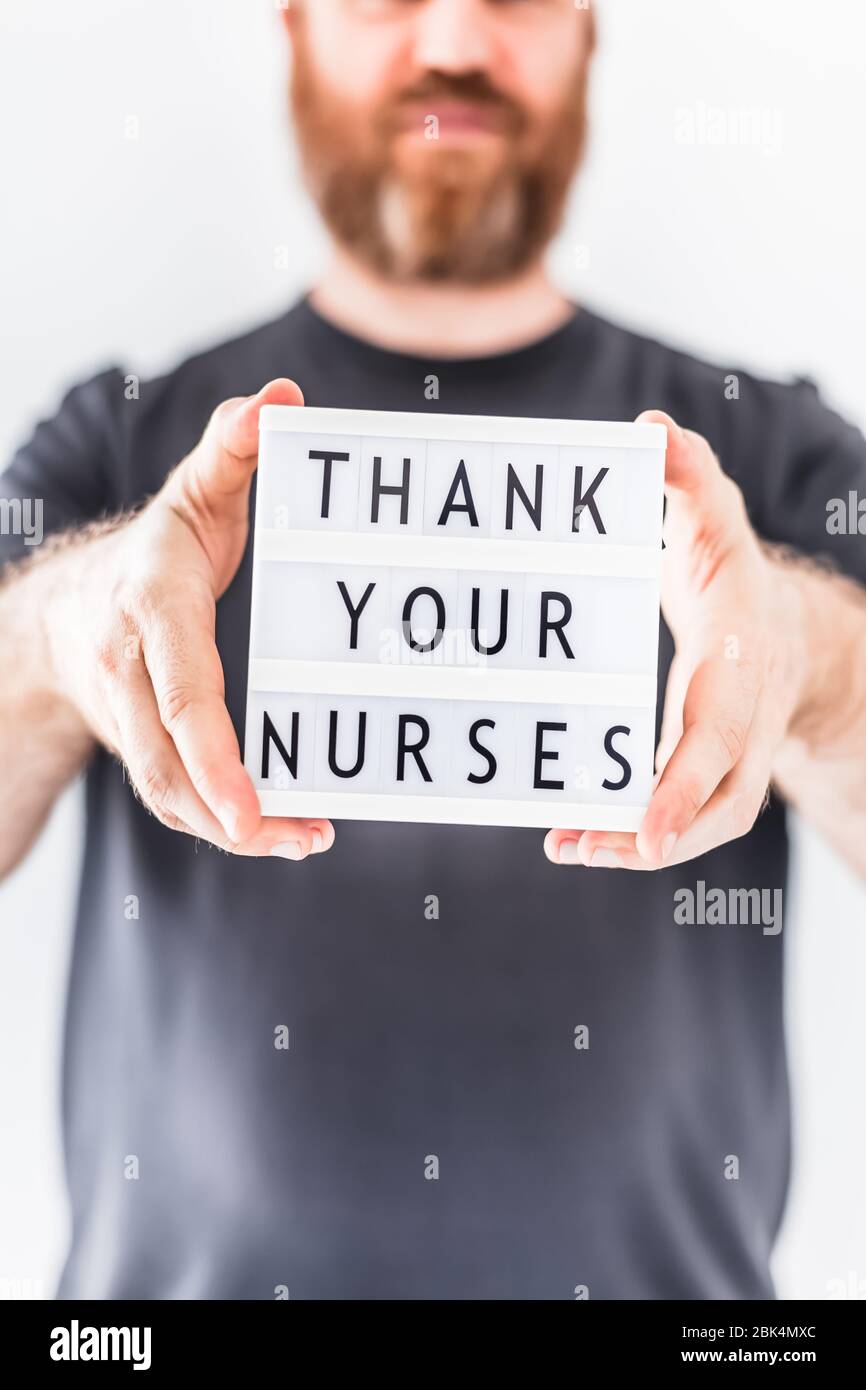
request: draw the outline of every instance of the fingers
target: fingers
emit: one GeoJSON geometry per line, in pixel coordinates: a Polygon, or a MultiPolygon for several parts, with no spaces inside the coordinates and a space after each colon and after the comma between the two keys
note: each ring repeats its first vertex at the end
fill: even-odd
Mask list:
{"type": "MultiPolygon", "coordinates": [[[[770,698],[760,698],[757,704],[741,757],[722,780],[677,843],[666,863],[682,862],[744,835],[751,829],[767,802],[773,752],[782,738],[786,715],[780,702],[770,698]]],[[[637,838],[638,848],[641,847],[642,826],[637,838]]],[[[644,824],[654,808],[651,801],[644,824]]],[[[658,867],[657,863],[651,862],[649,867],[658,867]]]]}
{"type": "Polygon", "coordinates": [[[665,424],[668,434],[665,467],[665,489],[668,500],[664,531],[666,541],[684,519],[692,538],[695,559],[706,572],[700,579],[698,587],[704,588],[729,547],[743,536],[748,529],[746,510],[740,489],[724,471],[709,444],[703,437],[678,425],[669,415],[659,411],[647,411],[638,417],[638,422],[665,424]]]}
{"type": "MultiPolygon", "coordinates": [[[[725,779],[677,843],[669,857],[660,864],[648,861],[637,851],[635,835],[586,832],[581,836],[579,855],[575,862],[594,868],[621,868],[633,871],[654,872],[661,868],[670,868],[696,858],[749,832],[767,803],[768,773],[761,758],[752,766],[742,765],[725,779]]],[[[561,858],[558,862],[567,863],[569,859],[561,858]]],[[[561,832],[565,837],[573,832],[561,832]]]]}
{"type": "Polygon", "coordinates": [[[670,415],[658,410],[648,410],[637,417],[637,423],[653,423],[665,425],[668,435],[665,465],[665,489],[690,494],[714,489],[725,477],[719,464],[707,441],[701,436],[680,426],[670,415]]]}
{"type": "Polygon", "coordinates": [[[169,828],[191,834],[217,844],[223,844],[227,838],[221,823],[210,811],[195,789],[169,735],[162,725],[152,687],[141,662],[133,661],[124,684],[116,683],[109,697],[118,733],[118,747],[133,786],[145,805],[169,828]]]}
{"type": "Polygon", "coordinates": [[[288,379],[274,379],[252,397],[227,399],[214,411],[199,443],[175,471],[166,484],[167,500],[185,509],[191,508],[197,520],[210,522],[222,518],[246,521],[247,498],[251,478],[256,466],[258,447],[258,422],[261,406],[268,404],[303,406],[303,396],[297,384],[288,379]]]}
{"type": "Polygon", "coordinates": [[[641,860],[635,849],[635,835],[627,832],[557,830],[548,831],[544,844],[545,855],[553,863],[597,868],[630,867],[652,868],[641,860]]]}
{"type": "Polygon", "coordinates": [[[166,602],[143,625],[143,657],[149,674],[162,727],[172,741],[189,783],[211,814],[218,819],[224,833],[221,838],[207,837],[241,855],[275,854],[288,859],[303,859],[310,853],[330,849],[335,833],[329,821],[262,817],[255,789],[241,760],[239,743],[224,701],[224,677],[214,639],[212,606],[209,620],[188,601],[182,609],[166,602]]]}
{"type": "Polygon", "coordinates": [[[197,792],[172,740],[162,726],[155,698],[146,675],[142,670],[140,691],[134,700],[125,699],[116,716],[123,756],[133,786],[148,809],[168,828],[205,840],[219,848],[244,857],[277,857],[298,861],[331,848],[336,836],[330,821],[259,817],[255,832],[236,841],[213,815],[197,792]]]}
{"type": "MultiPolygon", "coordinates": [[[[758,702],[740,758],[733,761],[730,771],[722,777],[673,843],[665,844],[672,822],[663,820],[664,802],[657,809],[656,798],[661,799],[663,776],[637,835],[622,832],[553,830],[545,840],[546,855],[555,863],[649,871],[685,862],[749,832],[766,802],[770,771],[768,750],[776,746],[780,735],[780,713],[768,699],[758,702]],[[649,853],[646,840],[649,835],[655,848],[663,848],[666,853],[649,853]],[[662,819],[648,829],[651,814],[660,810],[662,819]]],[[[713,750],[713,754],[722,764],[730,755],[713,750]]],[[[683,740],[672,754],[669,768],[678,757],[683,740]]]]}
{"type": "Polygon", "coordinates": [[[638,852],[636,835],[623,832],[588,831],[582,833],[569,830],[550,831],[545,841],[545,851],[551,862],[564,865],[579,865],[590,868],[626,869],[641,872],[654,872],[661,868],[670,868],[698,857],[745,834],[751,829],[767,801],[768,774],[743,767],[723,781],[687,830],[677,841],[669,856],[660,863],[647,860],[638,852]]]}
{"type": "Polygon", "coordinates": [[[668,859],[677,843],[727,774],[737,765],[744,753],[754,717],[761,684],[758,670],[745,660],[729,661],[722,656],[702,661],[693,674],[683,705],[683,732],[662,773],[637,837],[638,852],[651,863],[659,864],[668,859]]]}
{"type": "Polygon", "coordinates": [[[335,831],[331,822],[323,819],[307,820],[292,818],[275,818],[269,817],[262,820],[259,833],[246,843],[230,846],[233,853],[243,856],[254,857],[268,856],[293,860],[301,860],[312,854],[325,852],[331,848],[335,839],[335,831]]]}
{"type": "Polygon", "coordinates": [[[249,481],[250,463],[255,461],[258,449],[258,425],[260,408],[267,404],[303,406],[302,390],[293,381],[284,378],[270,381],[255,396],[228,402],[217,408],[208,425],[202,444],[208,443],[202,455],[202,465],[207,469],[210,486],[216,495],[232,495],[249,481]]]}
{"type": "Polygon", "coordinates": [[[215,602],[236,572],[247,536],[249,483],[257,460],[259,411],[264,404],[302,405],[303,398],[295,383],[282,378],[270,383],[255,396],[226,402],[215,411],[199,444],[171,475],[161,493],[134,523],[138,545],[127,539],[118,581],[110,592],[108,610],[95,629],[95,686],[100,717],[94,718],[106,742],[126,764],[140,797],[163,823],[239,854],[299,859],[332,847],[335,833],[330,821],[262,817],[253,783],[242,763],[237,737],[225,704],[224,677],[215,641],[215,602]]]}
{"type": "Polygon", "coordinates": [[[653,794],[637,836],[589,830],[577,837],[571,832],[552,831],[544,847],[554,862],[601,867],[656,868],[684,860],[746,832],[760,810],[768,780],[767,749],[775,747],[781,734],[773,725],[773,699],[762,699],[764,680],[763,650],[765,635],[761,620],[761,571],[740,490],[723,472],[706,439],[682,428],[664,412],[647,411],[638,420],[666,425],[668,436],[665,479],[668,502],[662,592],[664,611],[676,637],[678,654],[669,674],[653,794]],[[726,633],[738,633],[737,650],[746,653],[729,660],[726,633]],[[703,656],[693,667],[693,651],[703,656]]]}
{"type": "Polygon", "coordinates": [[[688,672],[683,660],[676,653],[671,662],[667,677],[660,737],[656,752],[655,765],[656,770],[653,785],[654,790],[683,732],[683,708],[688,687],[688,672]]]}
{"type": "Polygon", "coordinates": [[[578,830],[565,830],[551,829],[544,838],[543,846],[545,855],[553,863],[580,863],[579,852],[580,841],[585,833],[578,830]]]}
{"type": "Polygon", "coordinates": [[[117,626],[110,641],[101,644],[98,661],[107,741],[126,765],[133,785],[147,808],[167,827],[204,839],[221,848],[245,856],[274,856],[297,860],[332,847],[335,833],[330,821],[262,817],[253,785],[241,762],[237,739],[224,703],[222,671],[207,619],[197,610],[194,590],[188,592],[187,606],[182,610],[158,597],[153,586],[137,601],[135,621],[127,617],[128,632],[117,626]]]}
{"type": "Polygon", "coordinates": [[[262,817],[250,777],[242,765],[237,737],[224,702],[224,677],[214,638],[214,603],[208,594],[188,589],[182,607],[175,598],[158,591],[140,611],[143,661],[150,676],[161,723],[174,744],[196,792],[220,823],[232,844],[248,841],[256,834],[262,817]]]}

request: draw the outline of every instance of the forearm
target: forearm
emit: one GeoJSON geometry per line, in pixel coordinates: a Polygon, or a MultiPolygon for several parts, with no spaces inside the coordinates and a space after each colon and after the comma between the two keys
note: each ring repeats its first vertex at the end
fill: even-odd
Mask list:
{"type": "Polygon", "coordinates": [[[64,693],[53,650],[57,632],[74,625],[74,608],[88,570],[98,559],[99,540],[118,523],[112,522],[47,542],[43,551],[6,569],[0,577],[0,650],[4,654],[0,676],[0,765],[4,770],[0,798],[0,879],[21,860],[41,828],[57,796],[84,765],[93,746],[93,737],[82,715],[64,693]]]}
{"type": "Polygon", "coordinates": [[[797,622],[802,672],[802,691],[789,732],[774,761],[774,781],[788,801],[838,849],[857,872],[866,878],[866,591],[856,583],[808,561],[773,550],[769,554],[780,583],[792,598],[792,622],[797,622]]]}

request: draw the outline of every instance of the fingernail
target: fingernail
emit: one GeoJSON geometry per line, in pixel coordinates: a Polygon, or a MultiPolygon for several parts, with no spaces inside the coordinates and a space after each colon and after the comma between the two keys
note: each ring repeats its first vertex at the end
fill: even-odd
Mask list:
{"type": "Polygon", "coordinates": [[[580,863],[579,854],[579,840],[565,840],[559,845],[558,861],[563,864],[576,864],[580,863]]]}
{"type": "Polygon", "coordinates": [[[323,847],[323,837],[321,831],[315,826],[311,832],[311,853],[318,853],[322,851],[323,847]]]}
{"type": "Polygon", "coordinates": [[[232,805],[228,803],[222,803],[219,808],[219,819],[227,835],[233,843],[237,843],[239,839],[238,829],[239,825],[239,815],[236,808],[232,805]]]}
{"type": "Polygon", "coordinates": [[[666,860],[670,857],[677,842],[678,836],[675,832],[671,832],[662,841],[661,849],[662,861],[666,860]]]}
{"type": "Polygon", "coordinates": [[[613,850],[602,848],[595,851],[592,856],[590,866],[599,868],[617,868],[622,867],[621,862],[617,854],[613,850]]]}
{"type": "Polygon", "coordinates": [[[270,852],[271,856],[281,857],[290,860],[297,861],[303,858],[303,852],[299,843],[295,841],[287,841],[273,846],[270,852]]]}

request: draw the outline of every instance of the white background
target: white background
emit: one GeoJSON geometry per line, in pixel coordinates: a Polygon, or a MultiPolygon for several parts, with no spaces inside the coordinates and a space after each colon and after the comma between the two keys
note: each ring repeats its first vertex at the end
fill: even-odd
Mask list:
{"type": "MultiPolygon", "coordinates": [[[[312,275],[323,241],[300,193],[285,131],[284,44],[273,0],[1,0],[0,119],[4,205],[0,293],[3,305],[0,441],[4,456],[71,382],[114,360],[145,373],[281,309],[312,275]],[[290,246],[289,270],[275,270],[277,248],[290,246]],[[139,139],[124,138],[131,115],[139,119],[139,139]]],[[[605,0],[593,100],[592,154],[553,263],[563,284],[606,313],[719,361],[767,372],[812,374],[835,405],[866,426],[864,380],[863,133],[866,128],[866,11],[848,0],[666,0],[605,0]],[[685,109],[700,128],[701,107],[759,111],[770,138],[758,145],[679,143],[685,109]]],[[[866,1294],[866,1241],[863,990],[866,947],[865,892],[825,849],[798,833],[789,955],[789,1033],[795,1084],[796,1154],[791,1202],[775,1265],[784,1295],[866,1294]]],[[[59,1030],[80,837],[79,796],[66,796],[37,848],[0,893],[0,1291],[52,1290],[67,1236],[58,1126],[59,1030]]]]}

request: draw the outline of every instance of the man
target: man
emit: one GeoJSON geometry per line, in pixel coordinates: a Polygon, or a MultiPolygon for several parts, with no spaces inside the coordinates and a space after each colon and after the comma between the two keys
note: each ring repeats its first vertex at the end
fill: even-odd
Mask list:
{"type": "MultiPolygon", "coordinates": [[[[5,497],[44,499],[46,530],[65,533],[7,571],[0,595],[4,793],[0,823],[5,871],[24,855],[61,788],[87,763],[87,843],[69,994],[64,1110],[74,1238],[59,1292],[74,1297],[425,1298],[750,1298],[771,1294],[768,1260],[784,1202],[789,1153],[788,1100],[782,1026],[782,934],[776,915],[733,926],[687,924],[676,906],[684,891],[782,890],[788,862],[784,811],[771,780],[863,870],[866,622],[862,589],[803,558],[827,549],[857,581],[866,577],[864,549],[857,535],[827,537],[825,504],[866,482],[865,441],[822,405],[808,383],[782,387],[742,375],[739,401],[725,401],[722,372],[574,308],[548,280],[541,262],[583,147],[592,18],[567,0],[319,0],[292,6],[284,18],[294,54],[292,104],[308,183],[333,239],[333,261],[311,294],[274,322],[195,358],[126,401],[120,370],[78,387],[14,460],[2,483],[5,497]],[[250,591],[249,515],[260,404],[316,405],[626,420],[649,408],[669,427],[659,780],[640,834],[549,832],[485,828],[313,822],[262,818],[240,755],[250,591]]],[[[26,547],[6,537],[7,559],[26,547]]]]}

